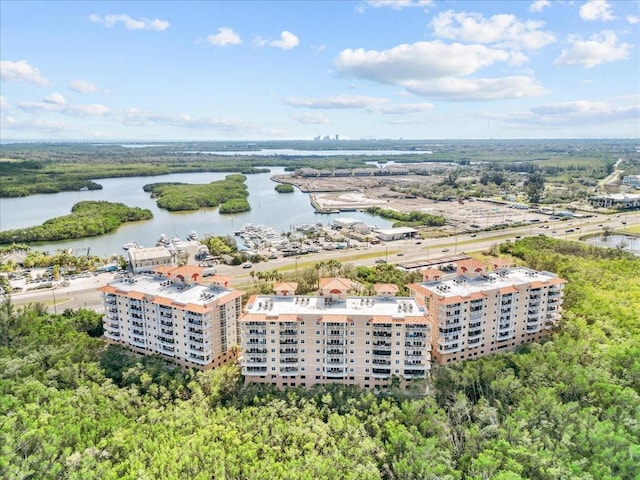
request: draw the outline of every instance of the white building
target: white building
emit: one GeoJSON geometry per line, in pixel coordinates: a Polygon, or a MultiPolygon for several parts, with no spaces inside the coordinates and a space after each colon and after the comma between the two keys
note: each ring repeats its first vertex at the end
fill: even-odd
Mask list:
{"type": "Polygon", "coordinates": [[[640,207],[640,194],[611,194],[607,195],[602,195],[592,196],[589,198],[589,202],[592,206],[600,208],[612,208],[621,209],[636,208],[640,207]]]}
{"type": "Polygon", "coordinates": [[[357,385],[363,388],[387,387],[395,376],[401,384],[425,377],[430,369],[429,329],[424,310],[413,297],[396,297],[398,286],[385,284],[375,286],[376,296],[347,296],[354,286],[348,279],[330,278],[321,280],[319,295],[295,296],[296,284],[275,285],[275,295],[259,295],[251,297],[240,320],[242,355],[242,371],[247,381],[273,384],[279,387],[298,386],[308,388],[315,384],[335,383],[357,385]]]}
{"type": "Polygon", "coordinates": [[[106,314],[103,318],[104,335],[108,342],[124,345],[138,354],[159,354],[184,367],[206,370],[236,360],[238,352],[238,338],[237,321],[242,309],[241,299],[243,292],[228,288],[228,278],[216,276],[208,277],[212,283],[208,285],[197,283],[202,277],[202,268],[191,266],[173,267],[157,267],[154,274],[140,274],[112,282],[98,289],[103,293],[106,314]]]}
{"type": "Polygon", "coordinates": [[[623,177],[622,183],[625,185],[633,187],[637,189],[640,189],[640,175],[627,175],[623,177]]]}
{"type": "Polygon", "coordinates": [[[404,239],[411,238],[415,237],[417,233],[416,229],[408,227],[395,227],[397,228],[379,229],[377,233],[379,240],[384,241],[391,241],[404,239]]]}

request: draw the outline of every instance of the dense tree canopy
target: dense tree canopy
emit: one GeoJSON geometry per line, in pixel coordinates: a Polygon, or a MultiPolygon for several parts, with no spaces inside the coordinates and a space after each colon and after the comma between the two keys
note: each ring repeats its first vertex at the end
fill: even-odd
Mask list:
{"type": "Polygon", "coordinates": [[[160,183],[144,185],[144,190],[151,193],[152,197],[156,198],[158,207],[171,211],[194,210],[204,207],[215,207],[220,206],[219,213],[235,213],[250,210],[249,204],[246,199],[249,194],[245,184],[246,176],[238,174],[227,175],[224,180],[216,181],[206,184],[160,183]]]}
{"type": "MultiPolygon", "coordinates": [[[[98,339],[101,315],[84,310],[49,316],[39,304],[17,309],[7,300],[0,307],[0,474],[3,478],[82,479],[194,478],[301,479],[633,479],[640,475],[640,260],[617,250],[606,250],[536,236],[504,246],[504,251],[536,269],[551,269],[569,280],[562,326],[552,339],[542,344],[531,344],[514,353],[501,354],[434,370],[430,382],[403,393],[393,390],[374,393],[341,386],[318,387],[310,391],[291,389],[279,392],[268,386],[244,385],[236,367],[230,366],[207,372],[186,372],[155,357],[137,358],[98,339]]],[[[396,279],[387,267],[378,271],[389,281],[396,279]]],[[[342,266],[325,264],[318,269],[325,272],[342,266]]],[[[357,272],[370,280],[372,271],[357,272]]]]}
{"type": "Polygon", "coordinates": [[[123,223],[149,219],[153,216],[150,210],[127,206],[121,203],[102,201],[84,201],[75,204],[72,208],[71,214],[46,220],[41,226],[10,230],[0,232],[0,244],[9,244],[21,242],[53,241],[89,237],[101,235],[114,231],[123,223]]]}

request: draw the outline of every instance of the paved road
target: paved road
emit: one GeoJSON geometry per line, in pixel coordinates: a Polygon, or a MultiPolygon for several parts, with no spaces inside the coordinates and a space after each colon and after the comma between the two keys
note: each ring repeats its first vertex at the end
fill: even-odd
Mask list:
{"type": "MultiPolygon", "coordinates": [[[[497,231],[479,232],[473,237],[469,234],[462,234],[455,236],[424,240],[417,244],[415,239],[392,242],[373,246],[364,250],[357,249],[326,251],[297,257],[290,257],[271,260],[267,262],[253,265],[251,269],[245,269],[240,266],[218,265],[218,274],[232,276],[234,284],[241,285],[251,281],[250,272],[269,271],[273,270],[288,271],[305,268],[314,263],[333,259],[357,265],[375,265],[376,259],[383,259],[393,264],[414,262],[442,256],[448,254],[488,250],[495,244],[510,240],[516,240],[518,236],[546,235],[551,237],[576,240],[588,233],[602,232],[605,227],[617,229],[627,226],[640,225],[640,212],[610,216],[600,215],[585,220],[553,221],[497,231]]],[[[32,302],[42,302],[48,305],[48,311],[61,313],[64,309],[90,308],[103,313],[102,296],[95,290],[113,279],[113,274],[104,273],[97,276],[72,280],[70,286],[12,295],[13,304],[20,305],[32,302]]]]}

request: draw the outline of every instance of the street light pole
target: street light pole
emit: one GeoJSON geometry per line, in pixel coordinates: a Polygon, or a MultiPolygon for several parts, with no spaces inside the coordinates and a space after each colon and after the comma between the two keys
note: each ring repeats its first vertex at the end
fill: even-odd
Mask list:
{"type": "Polygon", "coordinates": [[[54,314],[57,315],[57,307],[55,295],[55,287],[53,287],[52,290],[53,302],[54,310],[54,314]]]}

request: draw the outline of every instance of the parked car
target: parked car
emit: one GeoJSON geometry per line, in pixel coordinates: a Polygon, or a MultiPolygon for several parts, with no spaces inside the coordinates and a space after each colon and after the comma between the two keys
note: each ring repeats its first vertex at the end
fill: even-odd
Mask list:
{"type": "Polygon", "coordinates": [[[252,268],[252,264],[250,263],[246,263],[242,265],[243,270],[244,269],[248,269],[252,268]]]}

